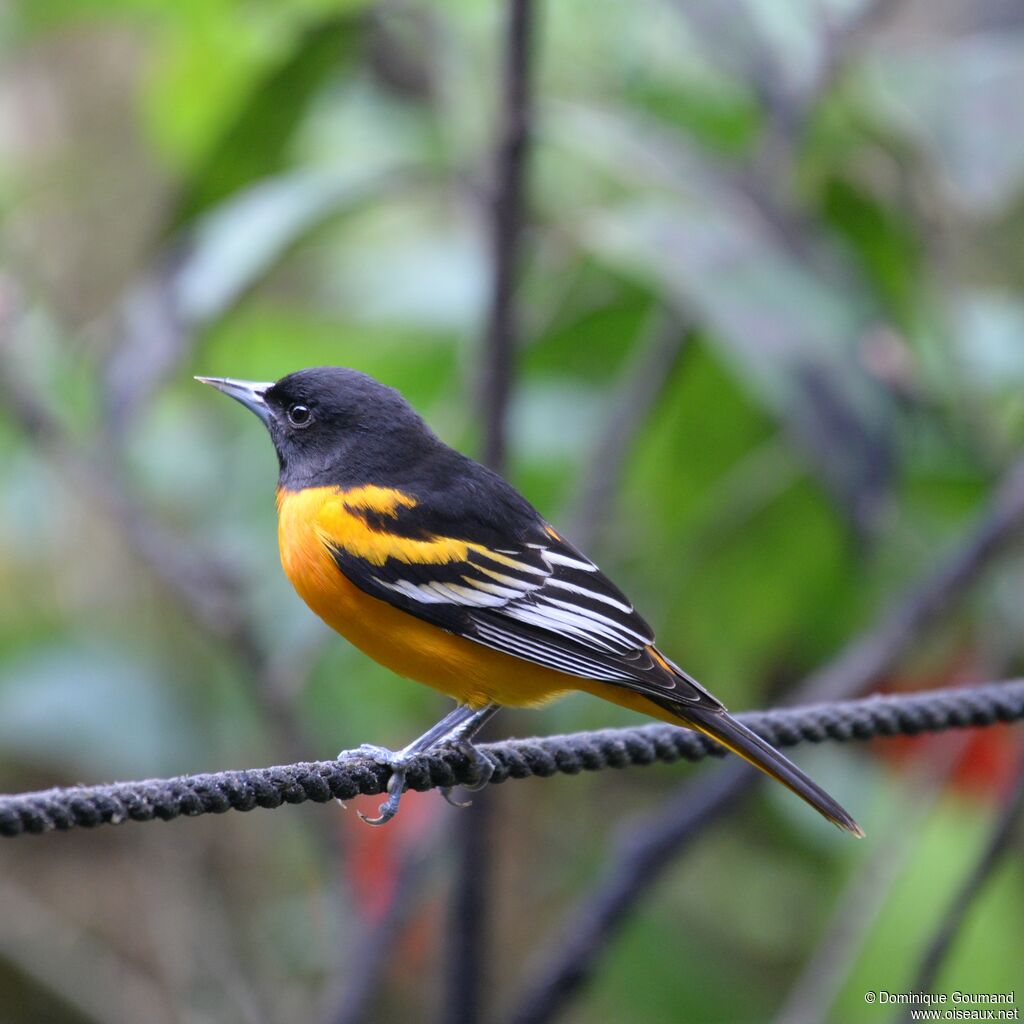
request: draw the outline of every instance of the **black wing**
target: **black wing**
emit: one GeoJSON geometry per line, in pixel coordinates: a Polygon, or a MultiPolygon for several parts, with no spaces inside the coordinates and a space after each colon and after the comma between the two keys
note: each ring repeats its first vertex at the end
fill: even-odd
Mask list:
{"type": "Polygon", "coordinates": [[[424,540],[416,557],[389,557],[377,565],[350,548],[339,544],[332,548],[337,567],[360,589],[437,626],[498,651],[575,676],[626,686],[653,697],[718,709],[722,705],[690,677],[662,657],[653,647],[654,633],[622,592],[590,561],[540,519],[517,523],[515,542],[497,541],[492,527],[474,532],[479,539],[454,537],[450,522],[442,535],[435,531],[443,525],[418,505],[374,522],[375,529],[424,540]],[[464,556],[452,557],[453,539],[464,547],[464,556]]]}

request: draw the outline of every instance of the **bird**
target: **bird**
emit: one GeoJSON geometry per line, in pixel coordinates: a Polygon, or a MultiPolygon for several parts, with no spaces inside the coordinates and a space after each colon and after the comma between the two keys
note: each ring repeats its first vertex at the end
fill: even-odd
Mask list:
{"type": "Polygon", "coordinates": [[[838,802],[770,744],[735,719],[715,696],[657,648],[653,631],[623,592],[501,476],[443,442],[398,391],[351,367],[318,367],[298,370],[272,383],[202,376],[196,378],[240,402],[265,424],[279,459],[277,504],[280,559],[286,576],[312,611],[365,654],[400,675],[433,688],[457,702],[454,710],[399,751],[364,743],[356,752],[390,768],[386,799],[368,824],[384,824],[398,813],[408,768],[417,756],[440,745],[453,745],[469,759],[478,789],[487,783],[495,765],[471,741],[501,707],[533,707],[578,690],[667,722],[701,732],[790,789],[836,826],[859,837],[864,831],[838,802]]]}

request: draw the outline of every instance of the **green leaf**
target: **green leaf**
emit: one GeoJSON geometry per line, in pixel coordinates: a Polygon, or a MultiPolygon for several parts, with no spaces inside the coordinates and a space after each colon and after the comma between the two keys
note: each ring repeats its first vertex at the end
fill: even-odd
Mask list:
{"type": "Polygon", "coordinates": [[[575,107],[562,110],[557,134],[596,163],[634,186],[628,198],[609,202],[583,216],[577,230],[592,252],[667,297],[708,330],[708,341],[718,346],[737,377],[792,433],[853,524],[861,529],[875,526],[885,500],[894,460],[888,428],[889,399],[860,364],[859,343],[873,311],[871,298],[829,239],[793,224],[781,229],[769,202],[720,165],[711,164],[657,128],[625,111],[613,116],[575,107]]]}
{"type": "Polygon", "coordinates": [[[866,276],[873,284],[891,317],[906,329],[913,328],[923,268],[921,247],[913,232],[911,224],[899,213],[889,208],[850,179],[838,175],[825,182],[823,198],[823,214],[843,235],[857,254],[866,276]]]}
{"type": "Polygon", "coordinates": [[[329,79],[344,69],[358,50],[362,37],[362,20],[357,14],[347,12],[311,24],[299,37],[291,53],[254,85],[235,116],[221,133],[187,186],[179,202],[175,219],[178,224],[187,222],[248,184],[280,172],[287,166],[289,146],[313,98],[329,79]]]}

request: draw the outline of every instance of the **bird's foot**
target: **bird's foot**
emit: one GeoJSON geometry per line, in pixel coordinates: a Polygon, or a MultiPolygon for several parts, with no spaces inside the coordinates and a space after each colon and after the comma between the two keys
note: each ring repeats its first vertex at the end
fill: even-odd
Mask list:
{"type": "Polygon", "coordinates": [[[343,758],[356,757],[368,758],[381,765],[385,765],[394,767],[404,761],[410,760],[407,750],[393,751],[388,748],[373,744],[363,743],[353,751],[343,751],[338,755],[339,759],[343,758]]]}
{"type": "Polygon", "coordinates": [[[405,785],[407,768],[418,754],[407,750],[393,751],[387,748],[372,744],[363,744],[354,751],[343,752],[346,757],[359,756],[369,758],[378,764],[390,767],[391,773],[386,790],[388,797],[379,807],[379,816],[372,818],[358,811],[359,817],[369,825],[382,825],[394,818],[398,811],[405,785]]]}
{"type": "MultiPolygon", "coordinates": [[[[461,752],[470,762],[474,777],[471,782],[463,784],[462,788],[470,792],[476,792],[484,788],[489,782],[495,770],[495,763],[490,757],[467,740],[461,739],[449,744],[461,752]]],[[[465,808],[471,805],[472,801],[458,801],[452,795],[453,787],[440,787],[440,791],[445,800],[451,805],[458,808],[465,808]]]]}
{"type": "MultiPolygon", "coordinates": [[[[378,764],[388,766],[392,771],[386,788],[387,798],[380,806],[378,816],[371,818],[361,812],[357,812],[362,820],[371,825],[383,825],[395,817],[399,809],[409,765],[424,752],[405,749],[398,751],[372,744],[363,744],[355,750],[343,752],[346,758],[356,756],[369,758],[378,764]]],[[[495,764],[489,756],[481,751],[467,739],[460,738],[446,745],[455,748],[466,757],[469,762],[474,776],[471,782],[462,785],[469,792],[477,792],[489,783],[495,769],[495,764]]],[[[441,794],[448,803],[455,807],[466,808],[472,801],[460,802],[452,796],[453,787],[440,787],[441,794]]]]}

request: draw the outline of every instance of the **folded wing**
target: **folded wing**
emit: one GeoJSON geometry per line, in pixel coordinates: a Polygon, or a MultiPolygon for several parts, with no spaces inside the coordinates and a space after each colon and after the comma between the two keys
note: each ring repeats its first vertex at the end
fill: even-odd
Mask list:
{"type": "MultiPolygon", "coordinates": [[[[621,685],[661,700],[720,710],[721,704],[702,687],[655,651],[653,632],[622,592],[590,561],[539,519],[526,531],[528,539],[503,546],[415,531],[404,509],[403,522],[394,524],[406,538],[413,533],[419,538],[413,554],[407,545],[384,559],[363,557],[358,545],[332,541],[332,552],[339,569],[360,589],[440,627],[495,650],[575,676],[621,685]]],[[[377,520],[378,529],[387,530],[391,524],[377,520]]]]}

